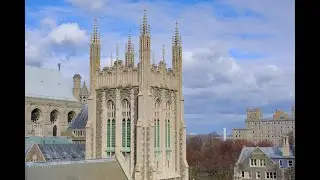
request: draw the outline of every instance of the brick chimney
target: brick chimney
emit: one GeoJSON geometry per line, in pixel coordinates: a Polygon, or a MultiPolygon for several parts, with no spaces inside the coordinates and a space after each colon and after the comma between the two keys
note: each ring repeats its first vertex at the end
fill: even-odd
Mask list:
{"type": "Polygon", "coordinates": [[[290,151],[289,138],[288,136],[284,136],[283,138],[282,147],[282,155],[285,156],[289,156],[290,155],[290,151]]]}

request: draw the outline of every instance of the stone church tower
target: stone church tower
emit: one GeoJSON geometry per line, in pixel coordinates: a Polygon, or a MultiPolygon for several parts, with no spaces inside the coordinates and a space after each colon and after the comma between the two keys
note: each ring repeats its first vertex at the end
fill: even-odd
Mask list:
{"type": "Polygon", "coordinates": [[[143,17],[143,21],[140,28],[139,53],[139,62],[136,66],[134,63],[134,48],[130,34],[126,45],[125,62],[119,59],[118,54],[118,47],[116,59],[111,65],[100,70],[100,38],[96,19],[90,45],[90,95],[88,99],[88,121],[86,127],[86,159],[95,159],[111,157],[115,157],[121,166],[129,180],[150,180],[165,179],[188,180],[188,165],[186,159],[186,129],[184,121],[184,100],[182,90],[182,52],[181,39],[177,25],[172,41],[172,62],[173,68],[167,68],[164,56],[158,65],[150,62],[151,48],[151,42],[150,27],[147,21],[146,11],[143,17]]]}

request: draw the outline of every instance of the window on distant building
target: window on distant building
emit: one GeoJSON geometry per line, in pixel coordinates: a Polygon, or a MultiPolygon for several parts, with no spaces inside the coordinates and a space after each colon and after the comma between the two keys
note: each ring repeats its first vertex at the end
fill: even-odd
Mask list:
{"type": "Polygon", "coordinates": [[[276,173],[277,172],[266,172],[265,177],[265,179],[276,179],[277,178],[276,173]]]}
{"type": "Polygon", "coordinates": [[[256,172],[256,179],[260,179],[260,172],[256,172]]]}
{"type": "Polygon", "coordinates": [[[244,175],[244,171],[242,171],[241,174],[242,177],[246,177],[244,175]]]}
{"type": "Polygon", "coordinates": [[[292,160],[288,160],[288,167],[292,167],[293,165],[293,161],[292,160]]]}
{"type": "Polygon", "coordinates": [[[251,171],[248,172],[248,177],[251,178],[251,171]]]}
{"type": "Polygon", "coordinates": [[[276,179],[277,178],[276,173],[277,172],[273,172],[273,179],[276,179]]]}
{"type": "Polygon", "coordinates": [[[283,167],[283,163],[282,160],[279,160],[279,165],[281,169],[283,167]]]}
{"type": "Polygon", "coordinates": [[[250,166],[257,166],[257,160],[255,159],[250,159],[250,166]]]}
{"type": "Polygon", "coordinates": [[[260,161],[260,166],[265,166],[265,161],[266,160],[262,159],[260,161]]]}

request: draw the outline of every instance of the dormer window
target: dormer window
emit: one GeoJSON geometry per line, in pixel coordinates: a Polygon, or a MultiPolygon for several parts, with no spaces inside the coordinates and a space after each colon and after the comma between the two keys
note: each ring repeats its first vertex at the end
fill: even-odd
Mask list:
{"type": "Polygon", "coordinates": [[[283,167],[283,163],[282,160],[279,160],[279,165],[281,169],[283,167]]]}

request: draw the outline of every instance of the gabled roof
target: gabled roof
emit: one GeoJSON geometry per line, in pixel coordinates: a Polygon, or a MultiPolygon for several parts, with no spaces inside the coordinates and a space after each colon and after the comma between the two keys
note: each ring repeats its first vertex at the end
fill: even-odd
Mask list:
{"type": "Polygon", "coordinates": [[[88,119],[88,106],[89,105],[85,104],[78,115],[72,120],[69,126],[69,129],[85,129],[88,119]]]}
{"type": "Polygon", "coordinates": [[[31,66],[26,66],[25,71],[25,96],[28,97],[32,97],[50,99],[61,100],[74,101],[78,101],[73,95],[72,91],[72,87],[69,86],[68,80],[61,75],[59,71],[55,70],[48,69],[35,67],[31,66]]]}
{"type": "Polygon", "coordinates": [[[85,144],[38,144],[39,148],[44,156],[47,162],[50,161],[67,161],[84,160],[85,158],[85,144]]]}
{"type": "Polygon", "coordinates": [[[257,148],[263,152],[266,156],[272,159],[290,158],[294,158],[293,152],[294,151],[290,150],[290,155],[288,156],[282,156],[282,153],[281,148],[283,147],[277,146],[279,147],[273,146],[275,147],[245,147],[247,146],[243,147],[241,152],[237,163],[241,163],[242,162],[250,156],[252,152],[254,152],[256,149],[257,148]]]}

